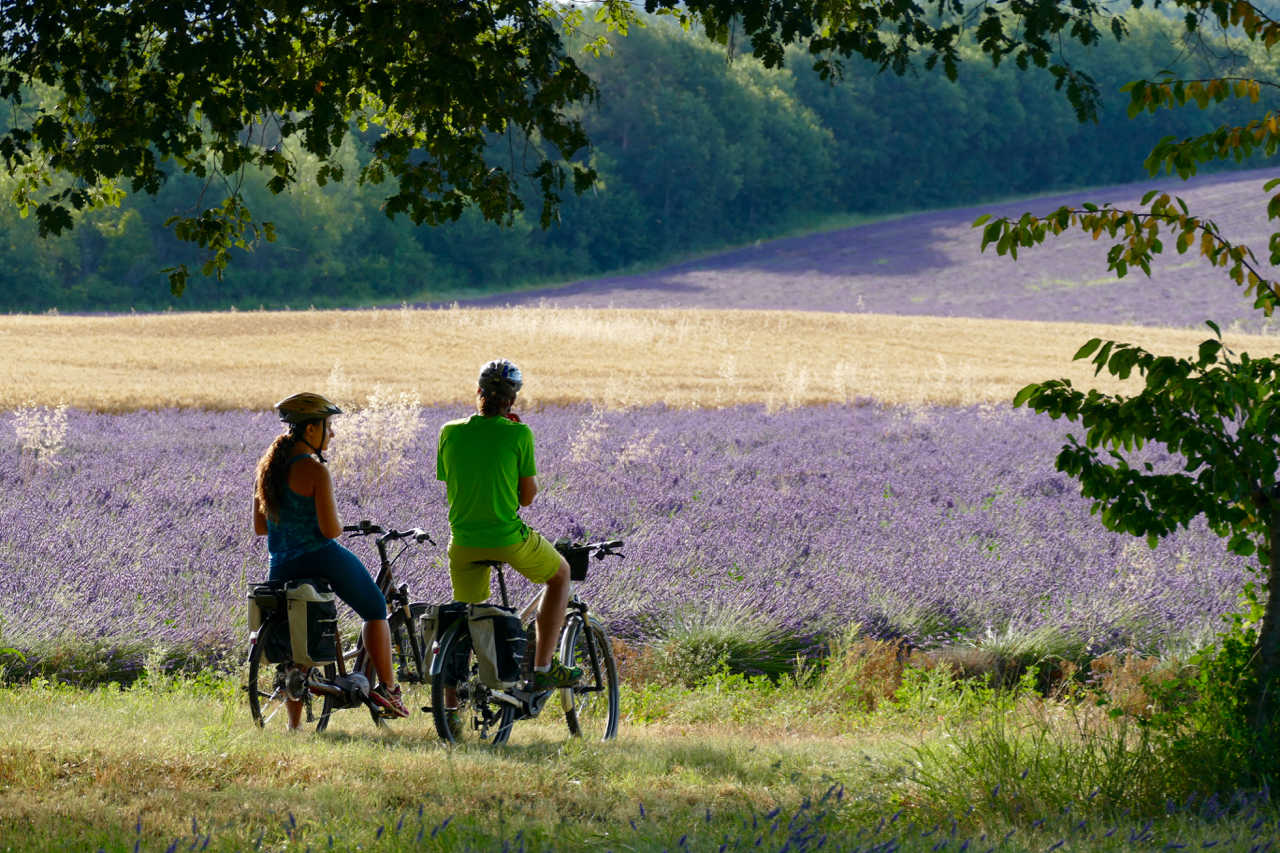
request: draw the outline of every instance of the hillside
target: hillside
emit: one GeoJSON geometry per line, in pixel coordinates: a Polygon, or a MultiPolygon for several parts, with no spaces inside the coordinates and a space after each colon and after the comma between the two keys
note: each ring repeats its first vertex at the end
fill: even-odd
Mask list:
{"type": "MultiPolygon", "coordinates": [[[[1080,124],[1045,76],[969,63],[956,85],[936,73],[899,78],[868,63],[851,64],[840,83],[823,82],[798,54],[782,69],[768,70],[744,58],[727,65],[722,49],[665,22],[635,30],[607,56],[583,58],[600,90],[598,102],[583,115],[599,180],[582,196],[566,193],[556,228],[540,229],[537,204],[501,229],[470,210],[456,222],[424,228],[385,214],[386,187],[351,179],[371,158],[380,130],[353,131],[338,152],[347,179],[272,195],[266,173],[246,172],[246,200],[255,217],[275,222],[277,239],[237,253],[222,280],[197,278],[181,298],[170,296],[164,269],[183,262],[199,269],[205,257],[177,241],[165,223],[213,201],[201,181],[174,168],[156,195],[130,194],[119,207],[85,211],[71,233],[44,241],[16,204],[0,203],[0,311],[35,313],[326,307],[347,308],[413,302],[441,303],[645,268],[857,217],[868,219],[1141,179],[1143,159],[1159,138],[1193,136],[1253,118],[1245,102],[1126,118],[1121,85],[1169,66],[1172,30],[1160,15],[1136,17],[1132,38],[1090,50],[1089,65],[1106,95],[1098,124],[1080,124]]],[[[930,301],[939,264],[915,254],[914,237],[889,227],[866,232],[868,247],[831,246],[815,268],[860,276],[905,264],[881,246],[898,246],[927,279],[921,310],[971,312],[963,283],[940,305],[930,301]]],[[[815,275],[801,301],[814,307],[878,306],[876,295],[815,275]]],[[[803,251],[794,259],[753,271],[750,289],[790,291],[790,272],[807,268],[803,251]]],[[[943,229],[937,250],[953,255],[970,240],[964,229],[949,237],[946,217],[926,223],[943,229]]],[[[494,139],[493,168],[514,169],[509,140],[494,139]]],[[[289,149],[300,175],[316,175],[321,163],[289,149]]],[[[0,176],[0,198],[12,196],[14,181],[0,176]]],[[[664,282],[679,297],[687,281],[664,282]]],[[[0,114],[0,133],[15,118],[0,114]]],[[[766,304],[790,307],[781,294],[766,304]]],[[[730,304],[761,304],[753,296],[730,304]]],[[[719,292],[707,304],[723,304],[719,292]]]]}
{"type": "Polygon", "coordinates": [[[1170,251],[1155,263],[1150,279],[1137,271],[1120,280],[1105,266],[1109,241],[1068,234],[1021,254],[1017,262],[980,250],[980,234],[971,224],[982,213],[1014,217],[1028,211],[1043,214],[1059,206],[1086,201],[1136,206],[1147,189],[1158,187],[1184,198],[1194,213],[1214,218],[1229,238],[1250,246],[1265,260],[1269,232],[1263,183],[1280,174],[1280,166],[1267,169],[1197,178],[1187,182],[1170,179],[1008,202],[922,213],[839,230],[765,242],[644,273],[579,281],[562,287],[501,294],[467,303],[471,305],[538,304],[560,307],[684,307],[780,309],[1197,327],[1206,319],[1252,331],[1271,331],[1273,322],[1262,317],[1223,273],[1197,258],[1170,251]]]}

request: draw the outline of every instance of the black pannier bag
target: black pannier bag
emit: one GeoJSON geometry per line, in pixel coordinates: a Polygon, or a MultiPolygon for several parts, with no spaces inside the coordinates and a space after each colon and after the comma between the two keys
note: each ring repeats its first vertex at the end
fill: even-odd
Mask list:
{"type": "Polygon", "coordinates": [[[468,624],[481,682],[492,689],[507,689],[517,684],[521,678],[521,663],[526,650],[526,637],[518,616],[513,609],[497,605],[471,604],[467,614],[468,624]]]}
{"type": "Polygon", "coordinates": [[[292,651],[292,660],[302,666],[315,666],[335,662],[337,658],[337,619],[336,596],[327,582],[319,579],[300,579],[287,582],[285,591],[288,609],[288,620],[292,651]]]}
{"type": "Polygon", "coordinates": [[[554,546],[558,552],[564,556],[570,567],[570,576],[572,581],[579,582],[586,580],[588,572],[590,550],[586,546],[572,543],[569,539],[561,539],[556,541],[554,546]]]}
{"type": "Polygon", "coordinates": [[[270,663],[281,663],[289,660],[291,655],[291,640],[285,612],[284,584],[279,581],[253,585],[248,592],[248,626],[251,634],[257,633],[256,644],[263,647],[266,661],[270,663]]]}
{"type": "Polygon", "coordinates": [[[411,605],[411,617],[420,622],[426,646],[424,654],[430,653],[433,642],[437,642],[458,619],[466,617],[468,605],[464,602],[455,601],[444,604],[430,604],[416,603],[411,605]]]}

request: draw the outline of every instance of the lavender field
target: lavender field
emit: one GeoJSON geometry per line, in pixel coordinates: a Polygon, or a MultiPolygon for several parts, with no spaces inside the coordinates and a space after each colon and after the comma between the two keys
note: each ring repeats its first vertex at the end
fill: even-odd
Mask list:
{"type": "MultiPolygon", "coordinates": [[[[1155,548],[1103,530],[1072,483],[1052,469],[1064,427],[1024,411],[1004,408],[891,408],[851,405],[764,412],[759,406],[706,410],[553,408],[527,414],[539,441],[541,495],[526,519],[549,536],[624,537],[628,559],[596,565],[584,593],[620,635],[643,639],[677,618],[751,619],[807,639],[857,623],[870,635],[992,646],[1053,641],[1090,652],[1131,646],[1154,653],[1204,638],[1233,606],[1247,569],[1201,527],[1171,538],[1155,548]]],[[[265,575],[265,543],[250,535],[249,484],[256,457],[278,428],[268,413],[140,412],[112,415],[72,412],[57,465],[37,468],[10,451],[0,456],[0,646],[32,648],[58,640],[148,640],[163,645],[231,649],[243,641],[245,585],[265,575]]],[[[338,469],[340,511],[348,522],[365,517],[391,526],[421,525],[445,543],[447,531],[443,492],[433,472],[435,429],[459,411],[427,408],[399,470],[394,452],[375,467],[338,469]]],[[[405,557],[404,576],[424,600],[449,597],[442,546],[405,557]]],[[[371,546],[357,541],[352,549],[371,559],[371,546]]]]}
{"type": "Polygon", "coordinates": [[[1017,262],[980,249],[980,234],[971,224],[981,214],[1016,217],[1027,211],[1042,215],[1060,206],[1088,201],[1135,208],[1146,190],[1157,188],[1185,198],[1193,214],[1214,218],[1227,238],[1250,246],[1265,263],[1270,232],[1264,183],[1278,174],[1275,168],[1206,176],[1185,182],[1167,177],[1144,184],[1097,188],[1063,195],[916,214],[897,219],[763,243],[650,272],[585,281],[560,287],[501,294],[471,303],[476,305],[543,304],[559,307],[686,307],[806,310],[1198,327],[1207,319],[1245,331],[1272,331],[1277,327],[1252,309],[1251,303],[1224,275],[1191,254],[1179,255],[1171,249],[1155,260],[1151,279],[1137,272],[1118,280],[1105,264],[1109,242],[1073,232],[1021,253],[1017,262]]]}

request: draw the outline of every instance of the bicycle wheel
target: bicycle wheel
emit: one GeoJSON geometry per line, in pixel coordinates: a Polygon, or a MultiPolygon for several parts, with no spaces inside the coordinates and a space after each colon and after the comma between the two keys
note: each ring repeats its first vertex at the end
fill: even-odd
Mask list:
{"type": "Polygon", "coordinates": [[[430,639],[426,638],[420,622],[407,620],[401,612],[395,612],[389,619],[391,635],[393,665],[402,694],[402,700],[411,714],[410,720],[425,710],[430,698],[430,677],[425,663],[430,654],[430,639]]]}
{"type": "MultiPolygon", "coordinates": [[[[333,713],[339,709],[334,697],[325,695],[322,703],[320,716],[316,720],[316,732],[322,732],[326,731],[332,718],[333,713]]],[[[337,669],[335,664],[326,664],[323,669],[325,682],[333,683],[337,676],[337,669]]]]}
{"type": "Polygon", "coordinates": [[[470,634],[456,624],[441,637],[438,653],[440,673],[431,680],[431,706],[437,733],[443,742],[454,744],[477,743],[503,744],[510,736],[514,715],[514,707],[493,697],[491,691],[479,681],[477,661],[472,651],[470,634]],[[457,694],[452,707],[446,707],[447,693],[452,688],[457,694]]]}
{"type": "Polygon", "coordinates": [[[616,736],[619,716],[619,692],[617,668],[611,645],[602,625],[589,616],[585,624],[589,630],[590,646],[582,615],[571,615],[567,620],[559,651],[561,661],[570,666],[579,666],[583,671],[583,677],[577,685],[560,691],[567,724],[571,734],[594,740],[610,740],[616,736]],[[596,660],[593,666],[591,646],[596,660]]]}
{"type": "Polygon", "coordinates": [[[254,642],[250,654],[246,690],[252,719],[257,726],[264,728],[270,725],[284,730],[288,726],[287,699],[299,699],[309,706],[310,696],[305,686],[306,670],[291,663],[272,663],[266,660],[266,643],[254,642]]]}
{"type": "MultiPolygon", "coordinates": [[[[364,724],[361,720],[367,715],[379,727],[385,725],[385,720],[377,707],[357,697],[353,700],[345,696],[324,695],[320,714],[316,721],[316,732],[323,732],[330,729],[335,718],[347,721],[339,727],[344,731],[363,728],[364,724]],[[365,714],[338,715],[337,712],[348,709],[355,710],[365,708],[365,714]]],[[[376,676],[368,656],[364,652],[362,644],[358,641],[354,648],[343,650],[348,674],[357,673],[364,676],[369,687],[376,684],[376,676]]],[[[325,680],[332,683],[338,680],[336,664],[326,664],[323,669],[325,680]]]]}

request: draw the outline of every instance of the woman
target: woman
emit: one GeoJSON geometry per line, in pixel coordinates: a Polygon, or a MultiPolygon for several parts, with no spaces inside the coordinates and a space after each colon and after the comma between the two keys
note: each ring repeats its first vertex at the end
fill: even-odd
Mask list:
{"type": "MultiPolygon", "coordinates": [[[[334,435],[330,419],[342,410],[318,394],[296,393],[274,405],[281,421],[288,426],[257,462],[253,512],[255,534],[268,536],[271,581],[285,581],[303,578],[321,578],[329,582],[336,594],[364,619],[363,640],[380,682],[369,697],[390,714],[406,718],[409,713],[402,700],[400,686],[395,682],[385,598],[361,561],[352,553],[334,540],[342,533],[331,480],[323,455],[334,435]]],[[[302,702],[287,702],[290,729],[300,727],[302,702]]]]}

